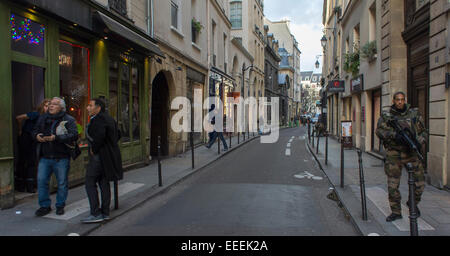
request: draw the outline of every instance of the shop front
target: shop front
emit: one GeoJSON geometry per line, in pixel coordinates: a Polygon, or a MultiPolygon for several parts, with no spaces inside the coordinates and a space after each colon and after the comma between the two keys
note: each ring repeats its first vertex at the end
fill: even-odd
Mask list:
{"type": "Polygon", "coordinates": [[[216,107],[219,106],[219,102],[221,101],[223,105],[223,132],[227,134],[231,132],[229,129],[227,131],[227,118],[233,115],[234,120],[234,124],[236,124],[236,120],[237,116],[235,114],[235,107],[230,108],[228,100],[228,96],[233,94],[235,90],[235,83],[233,78],[219,70],[215,68],[210,68],[209,87],[209,97],[215,97],[214,103],[216,107]]]}
{"type": "MultiPolygon", "coordinates": [[[[82,155],[72,162],[69,174],[69,185],[73,186],[84,182],[85,168],[88,159],[85,129],[89,120],[86,109],[90,99],[96,97],[104,98],[109,112],[118,121],[122,134],[121,149],[125,166],[145,161],[147,144],[144,124],[147,122],[148,110],[145,106],[148,101],[145,77],[149,53],[140,49],[139,45],[118,37],[111,31],[107,34],[100,34],[90,25],[95,23],[92,7],[80,5],[76,23],[50,12],[54,3],[45,5],[44,1],[37,1],[44,7],[18,4],[2,0],[0,4],[0,30],[5,35],[0,40],[0,88],[2,92],[0,126],[0,208],[13,207],[16,196],[21,196],[14,186],[18,171],[19,155],[18,140],[20,128],[15,120],[18,115],[34,111],[45,98],[60,97],[66,101],[66,112],[75,118],[80,138],[78,142],[82,150],[82,155]],[[50,10],[42,8],[49,5],[50,10]],[[129,45],[124,49],[123,45],[129,45]]],[[[53,179],[50,186],[55,189],[56,185],[53,179]]],[[[62,9],[60,15],[66,12],[62,9]]]]}

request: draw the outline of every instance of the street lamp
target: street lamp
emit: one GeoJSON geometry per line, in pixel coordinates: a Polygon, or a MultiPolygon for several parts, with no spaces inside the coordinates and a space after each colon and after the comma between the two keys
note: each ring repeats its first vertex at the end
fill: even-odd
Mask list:
{"type": "Polygon", "coordinates": [[[318,60],[319,56],[320,57],[324,55],[317,55],[316,58],[315,66],[317,70],[320,66],[320,62],[318,60]]]}
{"type": "Polygon", "coordinates": [[[325,48],[327,43],[327,40],[324,34],[323,36],[320,41],[321,41],[321,44],[323,48],[325,48]]]}

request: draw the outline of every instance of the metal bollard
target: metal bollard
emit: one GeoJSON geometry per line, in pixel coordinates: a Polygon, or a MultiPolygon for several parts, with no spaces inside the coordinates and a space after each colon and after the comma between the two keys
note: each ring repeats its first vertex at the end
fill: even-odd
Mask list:
{"type": "Polygon", "coordinates": [[[119,208],[118,189],[118,181],[116,180],[114,180],[114,195],[115,207],[113,208],[117,209],[119,208]]]}
{"type": "Polygon", "coordinates": [[[308,121],[308,140],[311,145],[311,135],[310,132],[311,134],[310,124],[308,121]]]}
{"type": "Polygon", "coordinates": [[[418,236],[418,227],[417,218],[418,218],[416,209],[415,194],[415,183],[413,175],[414,171],[414,167],[411,163],[407,163],[406,167],[408,172],[409,195],[409,201],[410,205],[409,210],[410,214],[409,219],[410,217],[410,235],[413,236],[418,236]]]}
{"type": "Polygon", "coordinates": [[[318,155],[319,151],[319,141],[320,137],[321,136],[317,135],[317,144],[316,151],[316,155],[318,155]]]}
{"type": "Polygon", "coordinates": [[[237,137],[238,135],[237,141],[238,139],[238,145],[240,142],[240,132],[237,132],[237,137]]]}
{"type": "Polygon", "coordinates": [[[327,164],[328,162],[328,132],[326,132],[325,135],[325,141],[326,139],[325,146],[325,165],[329,165],[327,164]]]}
{"type": "Polygon", "coordinates": [[[344,188],[344,145],[342,139],[341,141],[341,157],[340,174],[340,187],[343,188],[344,188]]]}
{"type": "Polygon", "coordinates": [[[230,131],[229,136],[229,141],[230,139],[229,147],[231,150],[232,146],[231,143],[232,145],[232,134],[230,131]]]}
{"type": "Polygon", "coordinates": [[[218,142],[218,153],[220,156],[220,140],[219,133],[216,134],[218,134],[217,138],[218,142]]]}
{"type": "Polygon", "coordinates": [[[311,138],[312,142],[312,147],[314,148],[315,147],[314,140],[314,132],[315,132],[313,129],[311,136],[312,134],[311,138]]]}
{"type": "Polygon", "coordinates": [[[193,136],[193,132],[191,132],[190,135],[190,143],[192,154],[191,153],[192,157],[192,169],[196,168],[194,166],[194,149],[193,136]]]}
{"type": "Polygon", "coordinates": [[[367,219],[367,211],[366,198],[365,185],[363,168],[362,157],[362,151],[359,149],[357,149],[358,158],[359,166],[360,185],[361,194],[362,210],[362,219],[366,221],[367,219]]]}
{"type": "Polygon", "coordinates": [[[163,185],[162,183],[162,179],[161,162],[161,138],[162,137],[158,136],[158,172],[159,186],[161,187],[163,185]]]}

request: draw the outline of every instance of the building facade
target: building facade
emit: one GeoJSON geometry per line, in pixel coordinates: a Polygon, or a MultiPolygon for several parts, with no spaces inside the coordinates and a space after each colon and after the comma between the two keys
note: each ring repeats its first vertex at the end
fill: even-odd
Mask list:
{"type": "Polygon", "coordinates": [[[267,25],[279,42],[280,51],[279,53],[282,59],[280,66],[280,73],[290,76],[291,82],[288,92],[288,113],[287,118],[288,122],[294,121],[294,117],[299,115],[300,104],[301,100],[300,58],[301,52],[298,46],[298,42],[292,34],[289,27],[289,21],[285,20],[279,21],[270,21],[269,19],[265,19],[264,23],[267,25]],[[283,56],[285,56],[285,60],[283,62],[283,56]]]}
{"type": "MultiPolygon", "coordinates": [[[[0,208],[13,207],[15,198],[14,183],[18,159],[17,146],[18,127],[14,121],[16,116],[27,112],[34,111],[43,99],[58,96],[65,99],[67,107],[67,112],[75,118],[80,136],[79,143],[83,154],[72,162],[68,185],[72,186],[84,182],[85,168],[87,161],[87,144],[84,131],[88,121],[86,107],[90,99],[96,97],[104,98],[107,103],[108,112],[117,120],[122,133],[120,144],[124,167],[148,163],[150,153],[149,100],[151,61],[164,56],[151,35],[151,19],[147,19],[150,23],[143,22],[140,18],[151,17],[150,8],[136,6],[126,1],[67,1],[63,7],[56,2],[44,0],[36,1],[22,0],[18,1],[1,1],[0,6],[0,28],[6,36],[0,38],[0,50],[2,57],[0,64],[2,99],[0,126],[2,127],[0,158],[0,208]]],[[[52,182],[53,189],[56,182],[52,182]]]]}
{"type": "MultiPolygon", "coordinates": [[[[269,33],[269,28],[266,24],[264,27],[265,31],[266,44],[265,49],[265,65],[264,69],[265,77],[265,95],[270,101],[272,97],[277,97],[280,101],[284,96],[282,93],[283,88],[278,83],[279,69],[279,65],[281,58],[278,53],[278,47],[279,49],[278,41],[274,37],[272,33],[269,33]]],[[[272,118],[270,110],[267,113],[267,120],[270,125],[272,118]]],[[[280,106],[279,110],[280,124],[283,125],[281,121],[282,113],[282,109],[280,106]]],[[[281,101],[279,105],[281,106],[281,101]]]]}
{"type": "Polygon", "coordinates": [[[383,1],[354,1],[350,0],[332,1],[325,0],[323,18],[327,43],[324,49],[324,63],[323,72],[327,84],[334,80],[345,81],[345,92],[333,93],[327,92],[328,100],[328,129],[335,135],[339,136],[339,121],[344,120],[353,120],[353,144],[375,155],[382,155],[384,150],[374,132],[376,124],[382,110],[388,110],[392,103],[392,95],[399,90],[407,93],[407,100],[413,107],[417,107],[424,118],[429,132],[428,145],[421,150],[426,157],[427,181],[433,185],[441,188],[448,185],[449,148],[448,133],[449,121],[447,81],[446,76],[449,66],[447,31],[449,25],[447,15],[449,8],[448,1],[421,1],[415,0],[395,1],[391,0],[383,1]]]}
{"type": "Polygon", "coordinates": [[[302,114],[310,113],[315,114],[320,114],[322,110],[320,101],[321,97],[320,92],[322,88],[321,81],[322,79],[322,75],[317,73],[313,73],[313,71],[305,71],[301,72],[300,79],[301,83],[302,99],[301,109],[303,110],[302,114]]]}

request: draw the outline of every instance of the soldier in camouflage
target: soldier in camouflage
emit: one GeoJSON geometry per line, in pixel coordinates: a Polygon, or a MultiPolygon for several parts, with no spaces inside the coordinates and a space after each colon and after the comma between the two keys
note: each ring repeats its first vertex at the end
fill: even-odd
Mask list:
{"type": "MultiPolygon", "coordinates": [[[[400,135],[395,132],[394,128],[388,125],[388,121],[392,119],[397,119],[400,127],[409,129],[414,137],[422,146],[426,143],[427,133],[423,119],[417,108],[412,108],[405,101],[405,94],[402,92],[397,92],[393,98],[393,104],[389,111],[383,111],[377,125],[376,134],[382,141],[386,151],[385,168],[385,172],[387,176],[389,200],[392,214],[385,219],[389,222],[402,218],[401,211],[401,197],[399,189],[402,167],[408,163],[412,163],[415,171],[413,175],[415,182],[415,197],[416,205],[420,202],[422,194],[424,190],[425,183],[424,168],[416,153],[410,150],[400,135]]],[[[420,211],[416,207],[416,211],[420,217],[420,211]]],[[[409,202],[407,204],[409,208],[409,202]]]]}

